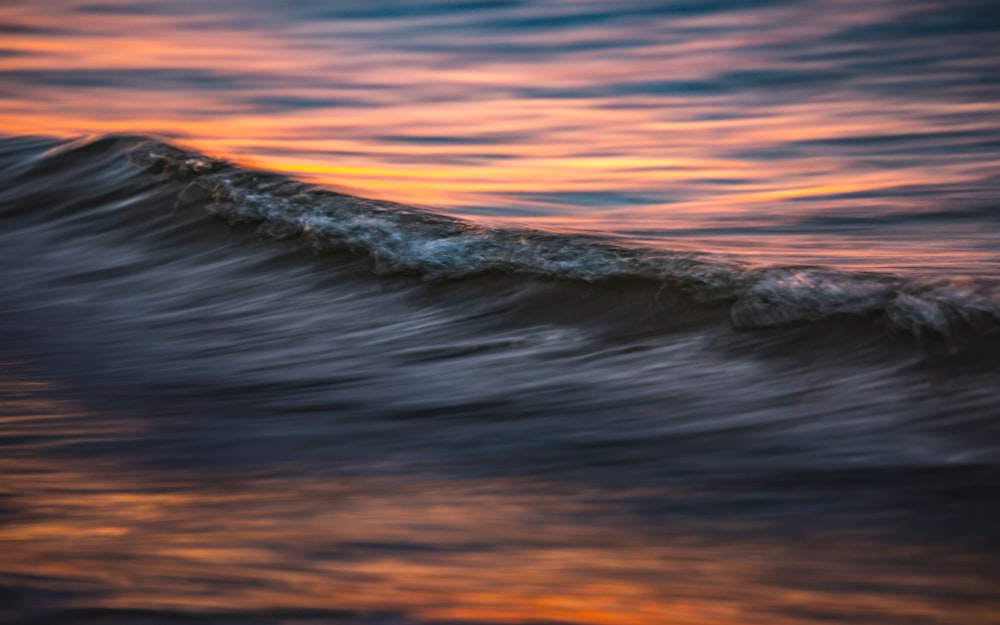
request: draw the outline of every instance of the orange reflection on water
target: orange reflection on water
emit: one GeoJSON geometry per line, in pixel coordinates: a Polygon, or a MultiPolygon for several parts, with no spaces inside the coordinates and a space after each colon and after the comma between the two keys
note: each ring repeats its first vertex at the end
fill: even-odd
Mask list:
{"type": "MultiPolygon", "coordinates": [[[[242,10],[156,3],[52,1],[0,7],[0,21],[9,24],[0,65],[8,86],[0,96],[0,128],[6,132],[66,135],[137,132],[180,138],[202,151],[395,200],[434,206],[493,220],[619,232],[724,227],[758,216],[865,215],[944,210],[989,197],[989,180],[1000,158],[979,144],[996,133],[1000,101],[984,94],[975,74],[988,64],[974,38],[937,40],[946,59],[915,72],[928,46],[915,39],[841,41],[873,24],[904,24],[912,7],[902,1],[811,3],[676,15],[622,11],[622,18],[586,19],[593,7],[571,2],[520,6],[482,15],[457,9],[427,16],[374,12],[313,14],[311,7],[279,9],[248,3],[242,10]],[[868,74],[854,66],[870,56],[874,68],[868,74]]],[[[709,249],[766,260],[799,260],[791,228],[774,237],[709,249]]],[[[959,250],[964,233],[952,236],[952,252],[933,263],[969,266],[996,263],[982,246],[959,250]]],[[[871,244],[846,235],[856,254],[841,261],[879,268],[887,263],[866,257],[871,244]]],[[[911,243],[897,243],[895,268],[928,241],[910,232],[911,243]]],[[[686,243],[662,233],[646,239],[676,247],[686,243]]],[[[697,238],[692,247],[718,243],[697,238]]]]}
{"type": "MultiPolygon", "coordinates": [[[[875,622],[887,617],[932,623],[996,623],[999,613],[989,561],[972,554],[829,529],[777,537],[726,517],[696,525],[641,517],[623,503],[630,497],[677,498],[671,491],[619,493],[537,479],[437,479],[429,477],[285,477],[163,469],[47,454],[27,437],[0,459],[6,513],[0,525],[0,580],[74,592],[73,606],[233,612],[246,615],[287,608],[399,612],[416,618],[508,623],[547,621],[602,625],[805,623],[818,613],[875,622]]],[[[112,426],[55,398],[47,384],[5,380],[0,435],[10,441],[11,426],[24,436],[29,422],[70,444],[84,433],[74,422],[108,432],[112,426]]]]}
{"type": "Polygon", "coordinates": [[[256,611],[299,607],[399,611],[425,618],[453,618],[492,622],[657,623],[797,623],[796,611],[829,611],[847,616],[903,615],[935,622],[989,622],[990,606],[956,604],[921,595],[920,589],[988,596],[989,589],[972,575],[954,577],[947,572],[976,562],[953,554],[911,553],[878,546],[879,559],[910,564],[933,555],[939,574],[869,570],[863,559],[842,554],[874,547],[844,539],[802,544],[736,541],[630,526],[627,519],[608,518],[614,511],[584,505],[548,490],[548,485],[487,482],[410,483],[360,479],[256,481],[240,485],[151,484],[77,472],[60,474],[62,493],[20,476],[30,467],[4,462],[4,475],[15,475],[13,495],[30,499],[31,507],[46,512],[1,527],[0,541],[9,557],[0,569],[4,575],[36,575],[58,579],[69,588],[107,594],[102,604],[123,608],[199,609],[256,611]],[[852,592],[847,603],[837,590],[843,584],[899,587],[902,593],[852,592]]]}

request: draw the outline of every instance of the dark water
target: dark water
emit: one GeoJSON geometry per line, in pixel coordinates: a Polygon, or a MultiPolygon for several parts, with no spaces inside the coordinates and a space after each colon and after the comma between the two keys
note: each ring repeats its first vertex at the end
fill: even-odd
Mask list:
{"type": "Polygon", "coordinates": [[[1000,502],[1000,380],[996,281],[988,275],[856,272],[843,268],[747,264],[706,253],[673,252],[590,235],[479,226],[440,214],[326,191],[263,172],[242,169],[139,136],[73,142],[10,136],[0,143],[0,466],[0,620],[7,622],[163,623],[176,621],[242,623],[1000,623],[1000,502]]]}
{"type": "Polygon", "coordinates": [[[0,623],[779,625],[830,623],[1000,625],[1000,15],[995,2],[976,0],[703,0],[262,1],[34,0],[0,6],[0,623]]]}

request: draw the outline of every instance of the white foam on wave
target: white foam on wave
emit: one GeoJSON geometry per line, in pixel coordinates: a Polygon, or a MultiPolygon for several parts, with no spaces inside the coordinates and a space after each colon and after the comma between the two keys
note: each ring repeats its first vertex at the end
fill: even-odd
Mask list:
{"type": "Polygon", "coordinates": [[[995,283],[962,279],[932,281],[884,273],[854,273],[819,267],[758,266],[706,254],[629,246],[609,238],[526,229],[491,228],[408,206],[340,194],[271,174],[251,171],[155,142],[141,142],[130,151],[131,160],[149,171],[186,182],[207,198],[207,210],[231,222],[258,222],[263,235],[282,238],[297,237],[320,250],[348,249],[371,256],[379,273],[412,273],[434,280],[459,278],[493,271],[590,282],[619,279],[648,280],[679,290],[705,305],[729,305],[732,325],[739,329],[766,328],[843,316],[875,317],[892,329],[917,335],[951,335],[957,331],[996,332],[1000,327],[1000,294],[995,283]]]}

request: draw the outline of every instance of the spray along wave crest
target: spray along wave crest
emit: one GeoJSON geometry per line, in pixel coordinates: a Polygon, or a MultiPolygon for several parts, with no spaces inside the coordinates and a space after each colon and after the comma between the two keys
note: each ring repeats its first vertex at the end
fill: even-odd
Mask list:
{"type": "Polygon", "coordinates": [[[994,333],[1000,325],[1000,299],[996,283],[989,280],[849,272],[820,267],[754,265],[705,254],[640,247],[598,236],[549,232],[535,229],[493,228],[401,204],[346,195],[270,173],[246,169],[152,140],[137,140],[127,150],[131,162],[160,177],[188,183],[178,202],[204,202],[210,212],[232,223],[258,223],[261,235],[273,238],[299,238],[320,251],[347,250],[373,257],[377,272],[416,274],[433,281],[497,272],[594,283],[618,279],[651,281],[683,293],[702,305],[729,305],[731,322],[736,329],[766,328],[843,316],[865,316],[894,330],[919,336],[994,333]]]}
{"type": "MultiPolygon", "coordinates": [[[[922,337],[954,338],[997,334],[1000,329],[1000,291],[996,279],[848,271],[818,266],[757,265],[705,253],[683,252],[636,245],[610,237],[524,228],[489,227],[420,208],[343,194],[264,171],[244,168],[145,137],[108,137],[64,143],[39,155],[31,141],[8,147],[5,166],[25,171],[24,177],[88,176],[94,185],[122,186],[121,157],[153,177],[151,182],[178,185],[177,205],[207,212],[233,224],[256,224],[261,237],[298,240],[319,251],[347,251],[372,258],[376,273],[417,275],[435,282],[495,273],[599,285],[625,280],[650,284],[660,293],[673,293],[706,308],[728,307],[729,319],[735,329],[769,328],[841,317],[862,318],[891,331],[922,337]]],[[[94,192],[128,196],[130,189],[102,188],[94,192]]],[[[114,210],[130,210],[132,203],[124,202],[114,210]]]]}

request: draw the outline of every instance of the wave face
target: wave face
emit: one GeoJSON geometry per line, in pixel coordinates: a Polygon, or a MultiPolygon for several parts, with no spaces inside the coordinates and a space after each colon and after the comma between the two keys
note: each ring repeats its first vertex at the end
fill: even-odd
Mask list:
{"type": "Polygon", "coordinates": [[[0,541],[9,556],[0,568],[1,619],[194,621],[435,623],[463,613],[471,623],[530,622],[544,606],[577,606],[544,613],[548,622],[586,622],[594,587],[633,623],[660,611],[678,583],[705,600],[691,609],[803,622],[829,622],[814,606],[850,604],[843,592],[871,594],[847,615],[856,622],[884,623],[883,604],[927,623],[972,622],[995,607],[996,466],[1000,460],[996,284],[988,279],[849,272],[833,268],[753,265],[703,253],[673,252],[575,233],[490,227],[412,207],[355,197],[237,166],[139,136],[68,142],[12,136],[0,142],[0,439],[4,446],[0,541]],[[508,595],[519,571],[534,571],[530,591],[561,593],[558,603],[508,595]],[[734,586],[769,600],[764,606],[739,603],[734,586]],[[718,561],[743,563],[720,582],[718,561]],[[121,563],[121,575],[94,577],[110,562],[121,563]],[[921,589],[962,585],[937,595],[921,589]],[[30,605],[39,596],[55,613],[30,605]]]}
{"type": "Polygon", "coordinates": [[[596,283],[619,280],[645,281],[686,294],[698,303],[730,306],[730,320],[736,329],[762,328],[822,320],[841,315],[873,317],[894,331],[950,336],[962,331],[993,332],[1000,326],[1000,291],[995,280],[950,279],[849,272],[817,267],[757,266],[705,254],[644,248],[594,236],[523,229],[492,228],[402,205],[338,194],[276,176],[250,171],[159,143],[141,142],[128,150],[131,161],[164,180],[188,184],[182,197],[203,202],[206,210],[233,223],[258,223],[263,236],[298,239],[321,251],[349,250],[373,257],[378,273],[413,273],[432,280],[453,279],[489,273],[521,274],[552,280],[574,280],[596,283]]]}
{"type": "MultiPolygon", "coordinates": [[[[926,357],[969,354],[992,361],[983,345],[992,345],[1000,325],[1000,300],[995,279],[915,276],[803,266],[753,265],[705,253],[677,252],[632,245],[613,238],[563,232],[489,227],[423,209],[343,194],[267,172],[243,168],[149,138],[122,136],[67,142],[30,138],[7,138],[2,154],[5,184],[3,209],[12,267],[28,262],[23,274],[72,292],[92,293],[91,287],[132,289],[141,278],[153,285],[173,285],[177,301],[213,300],[215,271],[225,269],[228,286],[250,279],[292,290],[306,288],[268,264],[255,271],[257,254],[298,257],[294,272],[329,272],[350,277],[351,288],[382,289],[431,297],[436,315],[463,316],[469,308],[501,322],[543,328],[542,335],[664,338],[677,331],[696,332],[697,341],[795,341],[847,332],[858,346],[874,341],[883,349],[907,349],[926,357]],[[186,268],[183,279],[170,273],[181,258],[186,268]],[[199,260],[207,247],[212,252],[203,268],[199,260]],[[781,328],[779,332],[738,332],[781,328]]],[[[324,297],[336,302],[338,294],[316,287],[308,306],[321,318],[324,297]]],[[[96,297],[66,294],[72,300],[96,297]]],[[[218,306],[243,306],[236,300],[218,306]]]]}

